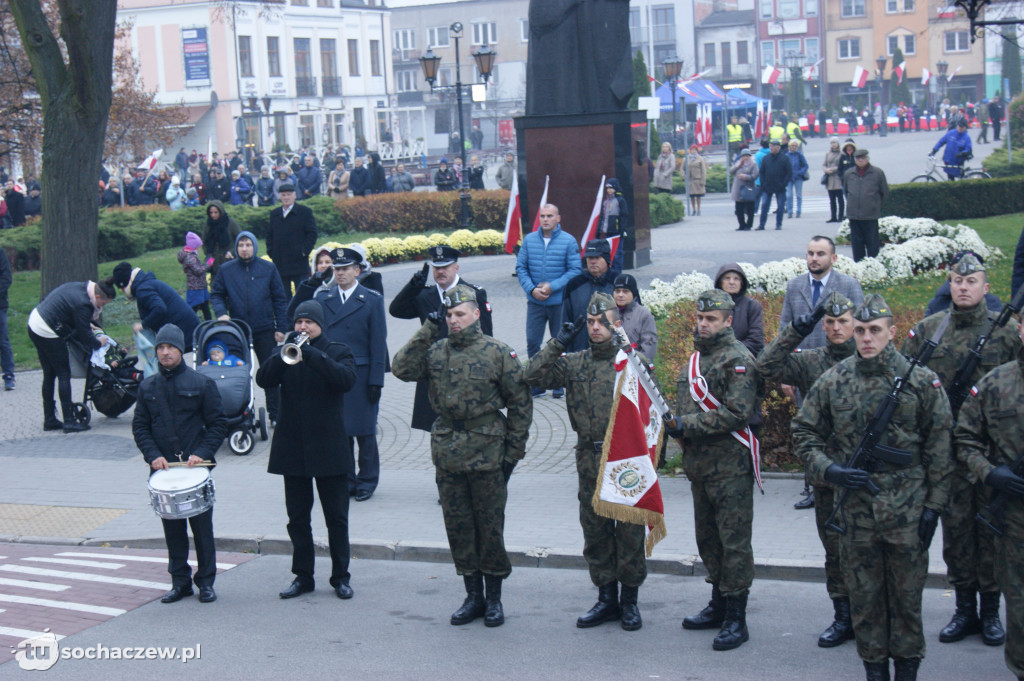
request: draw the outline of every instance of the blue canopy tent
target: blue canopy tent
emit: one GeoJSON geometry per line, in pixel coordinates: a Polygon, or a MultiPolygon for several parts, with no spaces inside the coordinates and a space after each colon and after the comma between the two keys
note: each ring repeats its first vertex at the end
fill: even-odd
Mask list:
{"type": "MultiPolygon", "coordinates": [[[[729,100],[728,105],[729,109],[735,110],[756,108],[759,101],[767,104],[767,100],[753,96],[736,89],[724,91],[717,87],[713,82],[702,79],[698,79],[677,89],[675,107],[680,110],[684,105],[703,104],[712,104],[713,111],[721,111],[727,92],[729,100]]],[[[673,98],[670,84],[663,84],[657,89],[656,94],[660,99],[662,111],[673,111],[673,98]]]]}

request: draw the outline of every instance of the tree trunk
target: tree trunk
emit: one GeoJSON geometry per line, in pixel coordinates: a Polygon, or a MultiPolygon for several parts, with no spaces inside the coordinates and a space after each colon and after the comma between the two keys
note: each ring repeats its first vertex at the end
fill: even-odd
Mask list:
{"type": "Polygon", "coordinates": [[[67,57],[51,31],[39,0],[9,0],[38,87],[44,118],[41,185],[42,198],[41,297],[63,282],[97,279],[98,182],[100,175],[105,133],[111,101],[113,53],[117,0],[57,0],[61,35],[67,57]]]}

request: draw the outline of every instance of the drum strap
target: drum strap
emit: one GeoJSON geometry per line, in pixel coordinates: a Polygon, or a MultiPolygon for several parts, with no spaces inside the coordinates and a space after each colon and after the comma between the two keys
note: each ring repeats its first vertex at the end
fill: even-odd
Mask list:
{"type": "Polygon", "coordinates": [[[159,384],[155,391],[155,395],[158,406],[162,413],[162,417],[168,424],[169,435],[168,439],[173,451],[173,455],[179,461],[184,461],[188,459],[184,455],[178,433],[175,413],[171,410],[168,398],[168,392],[174,388],[171,382],[167,377],[162,376],[163,380],[159,384]]]}

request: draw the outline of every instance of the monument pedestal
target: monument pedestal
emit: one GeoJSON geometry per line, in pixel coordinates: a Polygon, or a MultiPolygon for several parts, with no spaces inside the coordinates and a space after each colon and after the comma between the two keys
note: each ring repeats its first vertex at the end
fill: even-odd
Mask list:
{"type": "Polygon", "coordinates": [[[647,147],[647,119],[644,111],[619,111],[604,113],[520,117],[515,119],[517,139],[518,178],[525,233],[531,229],[544,188],[545,176],[549,177],[548,202],[559,207],[562,229],[580,239],[586,228],[598,191],[602,175],[619,180],[630,214],[620,246],[624,251],[624,267],[630,269],[650,263],[649,173],[647,147]]]}

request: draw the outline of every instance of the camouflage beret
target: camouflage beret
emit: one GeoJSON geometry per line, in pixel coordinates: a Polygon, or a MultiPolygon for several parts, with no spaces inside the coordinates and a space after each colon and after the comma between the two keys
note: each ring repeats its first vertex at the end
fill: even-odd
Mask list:
{"type": "Polygon", "coordinates": [[[446,308],[450,309],[464,303],[470,302],[477,303],[477,298],[475,289],[470,286],[463,284],[459,284],[445,294],[444,299],[444,303],[446,308]]]}
{"type": "Polygon", "coordinates": [[[950,273],[965,276],[987,270],[982,262],[974,253],[966,253],[953,263],[950,268],[950,273]]]}
{"type": "Polygon", "coordinates": [[[599,315],[609,310],[617,310],[617,306],[612,296],[606,293],[600,292],[595,292],[591,298],[586,312],[591,315],[599,315]]]}
{"type": "Polygon", "coordinates": [[[859,321],[866,322],[886,317],[890,318],[894,317],[891,310],[884,299],[879,294],[874,294],[867,297],[861,305],[856,310],[854,314],[854,318],[859,321]]]}
{"type": "Polygon", "coordinates": [[[845,296],[838,292],[832,292],[824,301],[825,314],[834,317],[838,317],[849,311],[854,310],[856,306],[845,296]]]}
{"type": "Polygon", "coordinates": [[[710,289],[701,293],[697,300],[697,310],[702,312],[715,311],[719,310],[731,312],[734,308],[735,304],[731,296],[727,293],[719,289],[710,289]]]}

